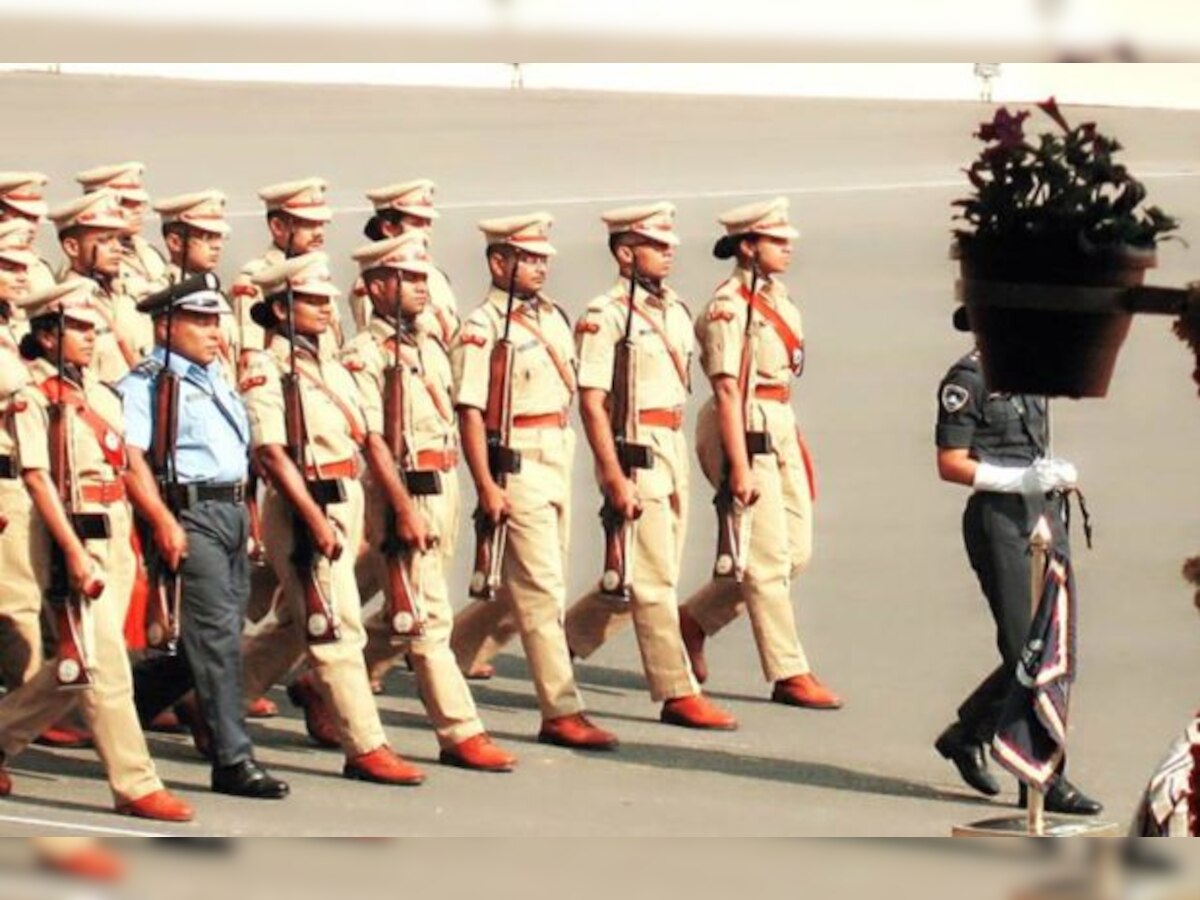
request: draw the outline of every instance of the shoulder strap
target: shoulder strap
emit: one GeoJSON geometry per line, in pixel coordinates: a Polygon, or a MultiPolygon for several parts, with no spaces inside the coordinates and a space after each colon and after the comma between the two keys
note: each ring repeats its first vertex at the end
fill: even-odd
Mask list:
{"type": "Polygon", "coordinates": [[[344,417],[350,429],[352,438],[357,445],[362,446],[366,440],[366,434],[350,406],[321,380],[303,367],[297,366],[298,371],[301,377],[305,379],[335,404],[344,417]]]}
{"type": "Polygon", "coordinates": [[[575,380],[570,368],[554,348],[541,330],[524,314],[523,310],[515,310],[512,316],[513,321],[517,322],[533,336],[548,354],[569,393],[573,396],[576,388],[575,380]]]}
{"type": "Polygon", "coordinates": [[[739,290],[742,298],[767,320],[784,345],[794,371],[803,361],[805,346],[804,342],[790,327],[775,308],[766,303],[760,296],[751,296],[749,289],[744,286],[739,290]]]}
{"type": "MultiPolygon", "coordinates": [[[[420,380],[441,418],[448,423],[454,422],[452,411],[447,407],[441,396],[437,391],[437,387],[429,377],[423,365],[419,366],[421,371],[420,380]]],[[[395,346],[395,337],[386,340],[385,347],[389,359],[394,358],[395,346]]],[[[402,359],[404,357],[405,345],[401,344],[402,359]]]]}
{"type": "Polygon", "coordinates": [[[106,420],[88,406],[82,391],[54,375],[40,384],[39,388],[45,397],[52,403],[63,402],[74,410],[94,434],[106,460],[114,469],[123,470],[127,467],[125,443],[119,432],[112,428],[106,420]]]}
{"type": "Polygon", "coordinates": [[[635,304],[634,308],[637,313],[645,322],[649,324],[662,342],[670,357],[681,383],[685,389],[689,390],[689,383],[687,367],[685,362],[680,356],[676,349],[672,346],[666,333],[662,326],[657,322],[642,309],[635,304]]]}

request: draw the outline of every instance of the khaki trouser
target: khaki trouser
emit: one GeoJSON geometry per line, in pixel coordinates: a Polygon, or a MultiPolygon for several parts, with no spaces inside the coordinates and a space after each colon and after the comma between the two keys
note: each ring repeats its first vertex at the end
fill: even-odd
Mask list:
{"type": "Polygon", "coordinates": [[[494,603],[476,602],[459,614],[454,626],[451,646],[460,665],[469,670],[514,627],[521,637],[543,718],[548,720],[581,713],[584,704],[576,684],[563,626],[570,525],[570,482],[576,435],[570,430],[540,429],[514,431],[514,444],[523,454],[522,471],[508,480],[508,493],[512,508],[503,567],[503,588],[494,603]]]}
{"type": "Polygon", "coordinates": [[[260,697],[306,655],[317,685],[332,715],[346,754],[352,758],[377,750],[388,743],[370,687],[363,658],[366,640],[354,570],[356,551],[362,541],[364,505],[362,485],[357,481],[343,480],[348,501],[329,507],[327,513],[342,535],[345,552],[337,562],[323,562],[330,601],[339,624],[342,639],[332,644],[309,646],[305,635],[304,588],[289,561],[295,547],[291,507],[273,488],[267,493],[263,507],[263,532],[267,553],[281,585],[275,606],[246,642],[244,662],[244,696],[260,697]]]}
{"type": "MultiPolygon", "coordinates": [[[[118,802],[136,800],[162,789],[137,716],[133,698],[131,670],[124,638],[124,626],[134,581],[136,563],[131,544],[131,512],[124,502],[107,507],[91,507],[87,511],[105,511],[109,517],[113,536],[107,541],[88,541],[88,550],[104,568],[107,586],[101,597],[89,605],[92,620],[93,686],[85,691],[62,691],[57,689],[55,664],[46,664],[23,686],[0,701],[0,752],[10,759],[19,754],[39,734],[66,715],[78,703],[91,730],[98,753],[106,769],[111,789],[118,802]]],[[[40,522],[33,526],[31,546],[39,579],[49,579],[49,536],[40,522]]]]}
{"type": "Polygon", "coordinates": [[[367,623],[366,665],[371,679],[381,679],[407,653],[412,660],[422,700],[443,748],[451,748],[484,732],[471,693],[450,649],[453,615],[446,578],[453,561],[459,521],[460,495],[457,474],[450,472],[441,474],[443,494],[415,499],[432,537],[438,538],[438,546],[426,554],[414,556],[409,572],[413,589],[422,598],[426,632],[422,638],[407,642],[393,637],[387,612],[391,596],[386,560],[380,550],[386,534],[388,504],[382,492],[367,486],[367,523],[368,549],[357,568],[359,589],[364,598],[374,597],[382,588],[386,603],[367,623]]]}
{"type": "MultiPolygon", "coordinates": [[[[761,499],[746,513],[751,517],[746,579],[740,586],[732,579],[713,579],[685,602],[685,607],[708,636],[715,635],[748,610],[765,678],[773,683],[812,671],[796,632],[795,618],[790,598],[792,580],[806,569],[812,557],[813,511],[810,488],[790,407],[779,404],[763,404],[767,427],[775,446],[774,453],[756,458],[753,469],[761,499]]],[[[702,411],[697,429],[697,450],[705,476],[715,488],[719,484],[723,460],[714,405],[710,402],[702,411]]]]}
{"type": "Polygon", "coordinates": [[[34,522],[33,505],[21,479],[2,479],[0,483],[0,515],[9,521],[7,527],[0,535],[0,677],[11,691],[26,682],[43,665],[42,632],[39,621],[42,607],[42,590],[38,583],[31,550],[31,532],[34,522]]]}
{"type": "Polygon", "coordinates": [[[632,600],[627,606],[605,599],[597,589],[582,597],[567,613],[566,630],[570,649],[582,659],[587,659],[632,620],[652,698],[657,702],[693,696],[699,693],[680,634],[677,590],[687,530],[689,475],[686,441],[681,432],[656,429],[645,432],[659,453],[655,466],[669,465],[674,475],[675,494],[643,500],[643,515],[636,524],[632,600]]]}

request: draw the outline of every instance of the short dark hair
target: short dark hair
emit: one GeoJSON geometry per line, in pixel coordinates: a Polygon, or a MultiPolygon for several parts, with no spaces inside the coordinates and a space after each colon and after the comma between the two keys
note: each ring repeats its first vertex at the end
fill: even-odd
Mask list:
{"type": "Polygon", "coordinates": [[[500,256],[506,261],[513,259],[516,255],[516,250],[511,245],[504,243],[495,243],[488,246],[485,253],[485,258],[489,260],[494,256],[500,256]]]}

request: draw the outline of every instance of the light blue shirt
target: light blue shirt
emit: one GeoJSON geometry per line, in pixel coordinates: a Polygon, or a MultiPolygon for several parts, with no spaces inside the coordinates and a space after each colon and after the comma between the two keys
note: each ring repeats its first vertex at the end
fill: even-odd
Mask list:
{"type": "MultiPolygon", "coordinates": [[[[205,368],[176,354],[172,354],[169,369],[180,377],[178,432],[175,457],[178,481],[183,484],[204,483],[233,484],[247,479],[250,432],[248,417],[243,403],[225,379],[218,360],[205,368]]],[[[143,451],[150,450],[154,429],[156,375],[165,364],[165,349],[157,346],[151,355],[116,384],[123,401],[127,444],[143,451]]]]}

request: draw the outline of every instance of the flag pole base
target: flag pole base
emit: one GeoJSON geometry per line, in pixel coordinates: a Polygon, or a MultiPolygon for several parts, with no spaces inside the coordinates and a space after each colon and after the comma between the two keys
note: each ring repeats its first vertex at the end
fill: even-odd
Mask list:
{"type": "MultiPolygon", "coordinates": [[[[1079,838],[1112,838],[1122,836],[1122,830],[1118,824],[1084,819],[1046,816],[1043,837],[1050,839],[1079,838]]],[[[1032,838],[1027,815],[1021,815],[994,819],[967,825],[957,826],[952,830],[952,837],[966,839],[997,839],[1032,838]]]]}

